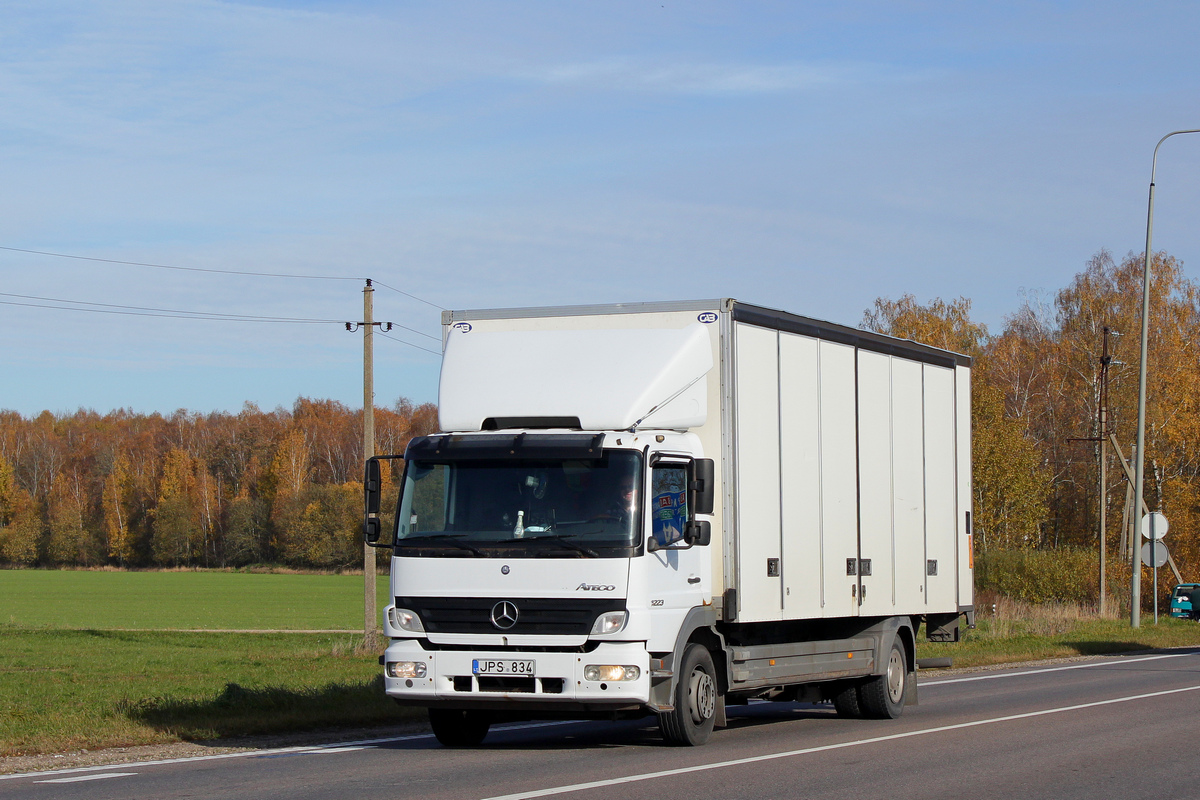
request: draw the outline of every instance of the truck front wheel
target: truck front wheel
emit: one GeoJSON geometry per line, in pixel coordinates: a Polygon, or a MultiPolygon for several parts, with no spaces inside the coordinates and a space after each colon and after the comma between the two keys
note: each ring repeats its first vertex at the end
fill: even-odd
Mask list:
{"type": "Polygon", "coordinates": [[[428,708],[428,715],[431,727],[436,738],[443,745],[449,747],[467,747],[479,745],[487,735],[490,725],[490,719],[484,712],[463,710],[428,708]]]}
{"type": "Polygon", "coordinates": [[[660,727],[665,740],[674,744],[693,746],[704,744],[713,731],[719,692],[714,664],[710,652],[700,644],[692,643],[685,650],[678,676],[674,700],[674,710],[659,714],[660,727]]]}

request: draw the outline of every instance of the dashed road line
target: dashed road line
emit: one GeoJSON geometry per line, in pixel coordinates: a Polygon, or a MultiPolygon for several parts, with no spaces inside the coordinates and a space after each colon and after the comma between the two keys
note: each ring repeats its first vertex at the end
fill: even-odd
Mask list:
{"type": "Polygon", "coordinates": [[[134,776],[138,774],[133,772],[114,772],[71,777],[36,781],[33,783],[49,784],[74,783],[124,777],[134,776]]]}

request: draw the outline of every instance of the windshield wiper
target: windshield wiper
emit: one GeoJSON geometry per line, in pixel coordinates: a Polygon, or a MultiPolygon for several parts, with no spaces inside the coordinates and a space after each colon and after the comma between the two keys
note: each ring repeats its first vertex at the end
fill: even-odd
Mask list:
{"type": "Polygon", "coordinates": [[[600,557],[597,552],[587,547],[572,541],[566,536],[559,534],[524,538],[526,539],[522,540],[528,542],[543,541],[549,541],[563,546],[590,557],[600,557]]]}
{"type": "Polygon", "coordinates": [[[468,551],[478,557],[486,557],[483,551],[467,543],[460,540],[458,536],[447,534],[427,534],[418,536],[403,538],[396,541],[396,546],[413,544],[430,543],[446,544],[457,549],[468,551]]]}

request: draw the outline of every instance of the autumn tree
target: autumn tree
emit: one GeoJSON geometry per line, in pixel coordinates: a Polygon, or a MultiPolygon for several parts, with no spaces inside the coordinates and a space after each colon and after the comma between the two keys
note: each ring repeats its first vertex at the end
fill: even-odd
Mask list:
{"type": "Polygon", "coordinates": [[[202,533],[196,499],[196,472],[194,460],[186,451],[173,447],[165,456],[158,497],[153,516],[153,533],[151,541],[154,561],[160,565],[179,566],[192,564],[201,553],[202,533]]]}
{"type": "Polygon", "coordinates": [[[41,527],[32,499],[17,483],[12,464],[0,454],[0,560],[14,565],[30,565],[36,561],[41,527]]]}
{"type": "Polygon", "coordinates": [[[107,553],[119,566],[125,566],[133,561],[135,555],[130,512],[128,507],[131,489],[128,458],[121,453],[114,461],[110,472],[104,479],[102,491],[102,509],[101,513],[107,553]]]}
{"type": "Polygon", "coordinates": [[[78,474],[59,473],[52,481],[47,507],[48,531],[47,555],[53,564],[86,566],[101,563],[101,550],[96,539],[84,523],[85,500],[78,474]]]}

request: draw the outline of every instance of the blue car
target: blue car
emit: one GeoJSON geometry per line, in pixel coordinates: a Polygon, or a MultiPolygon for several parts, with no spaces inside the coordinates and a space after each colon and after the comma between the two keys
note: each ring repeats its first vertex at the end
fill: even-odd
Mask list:
{"type": "Polygon", "coordinates": [[[1177,584],[1172,593],[1169,616],[1184,619],[1200,619],[1200,584],[1194,583],[1177,584]]]}

